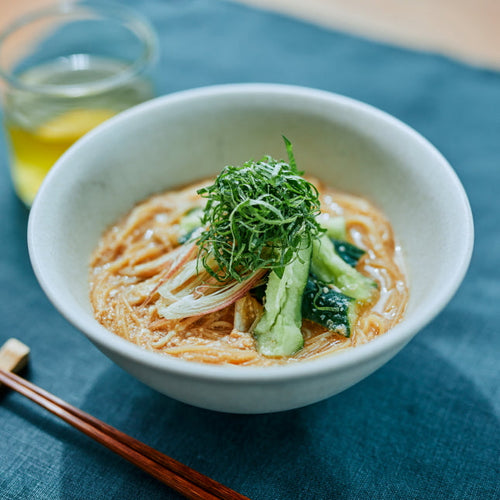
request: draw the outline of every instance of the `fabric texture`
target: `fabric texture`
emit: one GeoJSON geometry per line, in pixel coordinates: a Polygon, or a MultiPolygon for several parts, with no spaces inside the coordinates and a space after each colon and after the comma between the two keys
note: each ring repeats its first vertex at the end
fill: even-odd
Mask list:
{"type": "MultiPolygon", "coordinates": [[[[129,2],[153,23],[159,34],[161,56],[153,76],[159,94],[210,84],[237,82],[271,82],[295,84],[329,90],[367,102],[396,116],[424,135],[449,159],[469,195],[475,220],[476,242],[470,269],[458,293],[440,315],[397,356],[371,376],[337,396],[305,408],[275,414],[250,416],[222,414],[188,406],[151,390],[118,368],[57,313],[38,285],[29,262],[26,238],[27,213],[13,192],[8,173],[5,141],[0,142],[0,343],[13,335],[32,347],[31,362],[25,374],[34,383],[142,441],[254,499],[491,499],[500,497],[500,310],[499,303],[500,281],[500,73],[473,67],[436,55],[405,50],[346,35],[282,16],[223,1],[206,0],[129,2]]],[[[0,396],[0,499],[93,499],[180,498],[177,494],[19,395],[4,391],[0,396]]]]}

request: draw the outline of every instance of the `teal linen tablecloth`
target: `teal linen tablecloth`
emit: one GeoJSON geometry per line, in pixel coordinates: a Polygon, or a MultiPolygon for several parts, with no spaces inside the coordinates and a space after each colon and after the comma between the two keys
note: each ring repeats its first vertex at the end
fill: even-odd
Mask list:
{"type": "MultiPolygon", "coordinates": [[[[500,74],[466,65],[439,56],[390,47],[240,5],[211,0],[152,0],[133,4],[157,27],[162,52],[154,77],[160,95],[185,88],[232,82],[278,82],[309,86],[340,93],[372,104],[408,123],[434,143],[451,162],[470,197],[476,225],[476,244],[470,269],[461,288],[446,309],[396,357],[370,377],[341,394],[309,407],[277,414],[246,416],[216,413],[187,406],[151,390],[114,365],[56,312],[38,286],[29,262],[26,241],[27,212],[17,200],[10,185],[4,141],[0,145],[0,342],[14,335],[32,347],[31,365],[25,374],[31,381],[125,432],[254,499],[492,499],[500,497],[500,261],[500,74]]],[[[0,394],[0,499],[151,499],[180,498],[172,491],[15,393],[0,394]]]]}

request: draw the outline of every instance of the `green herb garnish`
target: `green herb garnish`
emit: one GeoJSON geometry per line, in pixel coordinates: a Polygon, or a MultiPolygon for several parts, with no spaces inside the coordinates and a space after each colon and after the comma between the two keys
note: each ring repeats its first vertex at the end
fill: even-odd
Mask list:
{"type": "Polygon", "coordinates": [[[257,269],[273,269],[281,278],[285,266],[296,258],[299,249],[311,245],[312,241],[323,230],[316,221],[320,206],[317,189],[302,177],[303,172],[297,170],[290,141],[284,138],[289,162],[279,161],[267,156],[260,161],[248,161],[242,166],[226,166],[211,186],[198,190],[199,195],[208,199],[201,222],[208,227],[197,240],[200,250],[200,258],[205,270],[221,282],[231,278],[240,282],[257,269]],[[217,270],[213,269],[213,259],[217,265],[217,270]]]}

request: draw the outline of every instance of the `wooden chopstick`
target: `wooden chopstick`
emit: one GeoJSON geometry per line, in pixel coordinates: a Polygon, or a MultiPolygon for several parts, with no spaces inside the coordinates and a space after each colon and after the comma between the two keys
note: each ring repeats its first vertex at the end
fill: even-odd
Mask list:
{"type": "Polygon", "coordinates": [[[30,399],[90,437],[129,461],[187,498],[201,500],[249,500],[248,498],[152,448],[73,406],[22,378],[0,368],[0,382],[30,399]]]}

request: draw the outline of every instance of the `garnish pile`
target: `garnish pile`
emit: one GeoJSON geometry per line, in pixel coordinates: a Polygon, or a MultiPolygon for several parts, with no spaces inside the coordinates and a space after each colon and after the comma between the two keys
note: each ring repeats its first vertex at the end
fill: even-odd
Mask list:
{"type": "Polygon", "coordinates": [[[303,172],[297,170],[290,141],[284,138],[290,162],[278,161],[268,156],[260,161],[248,161],[242,166],[226,166],[212,185],[197,191],[202,197],[208,198],[201,223],[207,227],[198,240],[201,260],[205,269],[220,282],[232,278],[240,282],[257,269],[271,269],[281,277],[285,266],[294,260],[303,246],[309,246],[322,230],[315,218],[321,212],[317,188],[302,177],[303,172]],[[215,272],[210,262],[214,258],[219,268],[215,272]]]}
{"type": "Polygon", "coordinates": [[[159,288],[158,313],[167,320],[209,314],[251,296],[260,302],[261,313],[253,318],[248,330],[255,338],[257,351],[266,356],[290,356],[303,347],[302,322],[306,318],[349,338],[356,316],[357,304],[371,301],[376,284],[354,268],[365,251],[348,243],[344,218],[332,220],[329,228],[324,228],[316,221],[320,211],[319,193],[315,186],[302,177],[296,166],[291,143],[284,137],[289,162],[279,161],[267,156],[260,161],[249,161],[240,166],[226,166],[211,186],[198,190],[198,194],[207,200],[203,213],[188,212],[179,225],[187,231],[179,248],[171,252],[172,260],[168,273],[159,288]]]}

